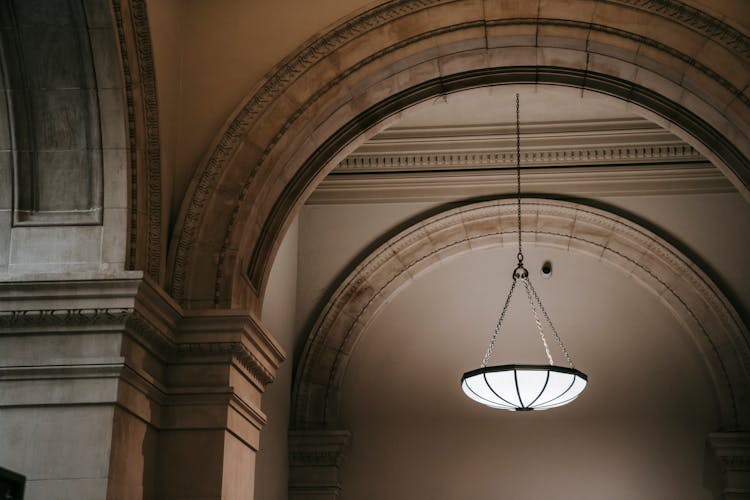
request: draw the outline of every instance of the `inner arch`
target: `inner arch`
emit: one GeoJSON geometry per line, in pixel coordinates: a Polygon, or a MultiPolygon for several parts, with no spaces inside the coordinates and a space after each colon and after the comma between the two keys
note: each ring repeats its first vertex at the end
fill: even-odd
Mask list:
{"type": "MultiPolygon", "coordinates": [[[[663,303],[684,327],[704,359],[717,396],[724,425],[732,427],[747,421],[747,409],[742,402],[748,393],[748,378],[744,363],[749,349],[746,329],[731,304],[707,275],[684,255],[655,234],[617,215],[581,204],[545,199],[525,199],[522,206],[524,239],[538,246],[550,246],[590,256],[615,267],[640,283],[663,303]]],[[[324,307],[309,335],[297,369],[293,398],[292,424],[297,428],[336,427],[338,418],[341,386],[347,365],[359,339],[379,310],[418,275],[452,257],[485,247],[516,245],[516,207],[513,200],[496,200],[466,205],[442,212],[419,222],[392,238],[370,254],[351,272],[324,307]]]]}

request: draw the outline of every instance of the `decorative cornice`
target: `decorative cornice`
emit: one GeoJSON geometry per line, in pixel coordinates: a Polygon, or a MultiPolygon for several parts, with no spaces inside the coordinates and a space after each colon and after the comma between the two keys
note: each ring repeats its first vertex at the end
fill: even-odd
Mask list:
{"type": "Polygon", "coordinates": [[[146,348],[164,362],[171,363],[179,362],[184,356],[203,356],[226,355],[237,361],[259,385],[264,386],[274,381],[274,372],[285,357],[283,350],[259,320],[246,311],[215,311],[193,312],[189,316],[164,293],[155,282],[140,272],[128,272],[118,278],[25,282],[0,282],[0,334],[58,333],[106,330],[127,333],[133,340],[146,348]]]}
{"type": "Polygon", "coordinates": [[[162,358],[173,362],[184,356],[205,356],[226,355],[236,359],[251,376],[264,386],[271,383],[275,379],[274,375],[247,346],[239,342],[210,342],[176,343],[171,334],[158,327],[142,313],[131,308],[87,308],[85,309],[60,309],[36,310],[0,311],[0,328],[7,333],[23,331],[28,329],[41,330],[68,328],[116,326],[126,328],[137,338],[146,341],[162,358]]]}
{"type": "MultiPolygon", "coordinates": [[[[416,153],[375,155],[371,154],[353,154],[341,162],[333,173],[427,171],[444,170],[491,169],[515,166],[515,154],[504,148],[494,152],[477,150],[459,151],[440,153],[416,153]]],[[[689,145],[657,144],[645,146],[632,144],[620,146],[565,148],[526,151],[521,154],[521,162],[523,166],[600,165],[697,161],[706,160],[689,145]]]]}
{"type": "Polygon", "coordinates": [[[175,348],[175,345],[172,332],[159,327],[143,312],[135,309],[128,319],[126,325],[131,333],[135,334],[135,338],[146,343],[164,360],[170,359],[175,348]]]}
{"type": "Polygon", "coordinates": [[[134,310],[125,308],[91,308],[79,309],[71,308],[66,309],[24,310],[0,311],[0,329],[35,328],[41,328],[58,327],[63,328],[87,326],[99,326],[124,324],[134,310]]]}
{"type": "MultiPolygon", "coordinates": [[[[678,194],[731,193],[737,190],[720,171],[707,162],[682,164],[598,166],[574,167],[546,167],[523,170],[524,185],[527,192],[589,197],[610,196],[632,196],[678,194]]],[[[306,202],[310,205],[337,204],[450,201],[491,196],[510,191],[515,187],[515,178],[512,169],[491,169],[421,172],[395,172],[329,175],[310,196],[306,202]]]]}
{"type": "Polygon", "coordinates": [[[254,378],[264,386],[270,384],[275,378],[274,374],[263,365],[255,354],[253,354],[247,346],[240,342],[201,342],[199,343],[181,343],[177,344],[177,350],[180,355],[195,356],[208,356],[225,355],[230,356],[237,360],[250,374],[254,378]]]}
{"type": "MultiPolygon", "coordinates": [[[[515,166],[515,130],[510,126],[481,126],[392,128],[367,141],[340,163],[332,173],[393,172],[494,169],[515,166]]],[[[603,165],[706,161],[695,149],[669,132],[643,119],[625,120],[601,120],[590,123],[572,122],[561,122],[545,124],[528,124],[524,126],[522,165],[533,167],[573,165],[603,165]]]]}
{"type": "Polygon", "coordinates": [[[288,435],[289,463],[292,473],[290,488],[308,488],[312,486],[323,487],[334,487],[338,486],[337,474],[345,458],[345,451],[349,444],[351,437],[351,432],[342,430],[331,431],[313,430],[291,430],[288,435]],[[315,474],[315,481],[309,481],[312,476],[298,473],[303,469],[308,467],[330,467],[330,473],[325,475],[315,474]],[[300,481],[301,477],[308,481],[300,481]]]}
{"type": "Polygon", "coordinates": [[[735,472],[750,473],[750,433],[746,432],[722,432],[709,434],[708,441],[724,472],[735,472]]]}

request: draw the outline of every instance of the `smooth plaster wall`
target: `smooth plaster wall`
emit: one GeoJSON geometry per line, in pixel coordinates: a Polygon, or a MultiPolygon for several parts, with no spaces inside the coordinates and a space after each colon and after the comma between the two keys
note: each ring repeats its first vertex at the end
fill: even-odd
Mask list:
{"type": "Polygon", "coordinates": [[[436,203],[394,203],[390,204],[324,205],[305,205],[300,215],[299,242],[299,286],[297,292],[296,332],[309,331],[326,299],[333,291],[331,287],[340,282],[359,260],[392,235],[396,228],[406,228],[414,217],[434,207],[436,203]]]}
{"type": "MultiPolygon", "coordinates": [[[[343,474],[345,500],[433,498],[437,499],[552,498],[599,499],[711,499],[713,494],[703,484],[712,477],[713,460],[704,461],[705,439],[718,425],[716,402],[700,358],[678,321],[656,298],[620,270],[587,256],[553,248],[527,248],[525,252],[532,279],[579,369],[589,376],[590,385],[576,402],[553,410],[522,414],[489,409],[464,397],[458,384],[462,372],[478,367],[510,280],[506,267],[514,262],[514,247],[482,250],[458,256],[419,276],[382,309],[355,349],[344,380],[342,420],[353,436],[343,474]],[[551,259],[555,268],[550,280],[539,279],[538,270],[543,259],[551,259]]],[[[490,364],[542,363],[545,355],[523,297],[515,296],[497,342],[490,364]]],[[[551,339],[551,351],[558,364],[565,364],[551,339]]]]}
{"type": "Polygon", "coordinates": [[[313,2],[294,0],[215,0],[209,1],[147,0],[158,83],[163,161],[166,178],[174,180],[171,221],[176,217],[184,193],[195,169],[225,122],[241,101],[275,65],[314,35],[326,31],[328,26],[359,8],[380,3],[369,0],[317,0],[313,2]]]}
{"type": "MultiPolygon", "coordinates": [[[[414,413],[408,399],[386,401],[398,382],[377,384],[381,372],[394,366],[393,352],[406,349],[409,353],[398,361],[411,366],[414,376],[430,366],[429,357],[419,354],[430,339],[408,339],[410,317],[418,328],[419,319],[450,307],[451,300],[422,298],[422,308],[400,316],[403,321],[390,324],[380,330],[402,332],[383,345],[367,344],[368,330],[349,367],[348,378],[363,359],[370,364],[344,394],[345,401],[353,392],[363,391],[344,412],[354,436],[344,471],[344,499],[395,498],[494,498],[502,490],[502,479],[515,455],[502,452],[502,441],[486,438],[500,432],[503,439],[509,439],[532,469],[535,455],[523,447],[523,439],[549,443],[553,449],[543,463],[552,486],[572,475],[578,482],[567,483],[569,489],[536,489],[537,496],[523,496],[522,481],[515,482],[508,498],[711,498],[711,490],[716,488],[718,473],[709,454],[703,455],[706,434],[717,429],[718,422],[704,367],[689,339],[683,338],[657,346],[646,337],[643,349],[655,349],[646,356],[656,377],[660,377],[658,366],[673,367],[672,351],[681,349],[680,365],[698,387],[694,399],[688,398],[667,414],[649,413],[647,399],[623,420],[614,415],[572,424],[530,425],[511,433],[501,424],[478,421],[458,428],[445,421],[440,408],[427,407],[427,415],[414,413]],[[482,477],[470,492],[459,487],[472,484],[463,478],[472,473],[482,477]],[[683,489],[676,486],[682,473],[696,478],[683,489]],[[579,487],[571,497],[564,494],[577,483],[579,487]],[[383,404],[368,405],[361,403],[368,398],[383,404]],[[589,481],[590,489],[581,490],[580,481],[589,481]],[[582,455],[579,461],[565,462],[577,453],[582,455]],[[471,461],[478,456],[486,458],[480,464],[471,461]],[[606,487],[617,484],[615,496],[606,487]],[[409,463],[409,475],[404,474],[404,463],[409,463]],[[607,439],[606,444],[597,449],[597,442],[607,439]],[[680,416],[682,411],[691,417],[686,421],[680,416]],[[463,473],[454,475],[457,466],[463,473]]],[[[628,215],[663,234],[700,263],[711,262],[708,272],[723,281],[739,309],[747,309],[750,299],[747,278],[750,272],[745,256],[750,254],[750,208],[737,193],[666,196],[630,196],[602,198],[595,203],[628,215]]],[[[330,293],[366,252],[396,233],[420,213],[437,210],[429,204],[305,205],[300,216],[297,310],[297,335],[306,333],[330,293]]],[[[674,318],[650,294],[630,280],[643,307],[655,304],[651,312],[659,317],[665,332],[683,332],[674,318]]],[[[498,297],[490,297],[488,307],[454,314],[454,334],[463,335],[459,318],[486,310],[495,315],[498,297]]],[[[615,357],[623,369],[644,355],[640,346],[632,346],[615,357]]],[[[658,385],[662,395],[669,395],[674,380],[666,378],[658,385]]],[[[606,330],[609,311],[602,311],[597,324],[606,330]]],[[[482,346],[477,347],[477,360],[486,347],[486,337],[480,334],[482,346]]],[[[627,377],[616,384],[620,391],[629,389],[627,377]]],[[[402,302],[399,295],[380,315],[402,302]]],[[[427,380],[421,390],[435,393],[427,380]]],[[[297,349],[305,338],[297,337],[297,349]]],[[[597,351],[586,353],[596,359],[597,351]]],[[[451,283],[458,283],[460,272],[451,283]]]]}
{"type": "Polygon", "coordinates": [[[261,317],[263,322],[287,353],[287,359],[278,370],[276,380],[268,387],[263,395],[261,405],[268,421],[261,434],[259,450],[256,457],[255,476],[255,498],[259,500],[264,499],[287,499],[288,460],[287,437],[289,417],[289,405],[294,361],[295,317],[296,306],[299,226],[299,220],[295,219],[288,230],[279,249],[271,271],[261,317]]]}
{"type": "Polygon", "coordinates": [[[704,442],[695,440],[695,430],[678,422],[643,424],[634,434],[617,422],[599,422],[573,423],[559,420],[554,423],[525,422],[510,426],[498,423],[481,425],[465,420],[451,423],[411,420],[395,423],[364,423],[353,429],[354,437],[343,470],[343,490],[341,500],[419,499],[442,500],[468,499],[475,500],[505,499],[524,500],[552,499],[571,500],[658,500],[669,499],[692,500],[713,500],[711,490],[716,488],[717,474],[714,470],[705,471],[702,463],[704,442]]]}

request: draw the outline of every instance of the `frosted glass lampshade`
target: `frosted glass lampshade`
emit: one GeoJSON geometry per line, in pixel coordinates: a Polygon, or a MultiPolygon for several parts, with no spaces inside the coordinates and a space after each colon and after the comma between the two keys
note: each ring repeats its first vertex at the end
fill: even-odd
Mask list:
{"type": "Polygon", "coordinates": [[[542,410],[564,405],[574,400],[587,386],[587,376],[574,368],[567,368],[550,365],[501,365],[481,368],[467,372],[463,375],[461,383],[464,393],[470,398],[480,403],[494,408],[519,411],[542,410]]]}

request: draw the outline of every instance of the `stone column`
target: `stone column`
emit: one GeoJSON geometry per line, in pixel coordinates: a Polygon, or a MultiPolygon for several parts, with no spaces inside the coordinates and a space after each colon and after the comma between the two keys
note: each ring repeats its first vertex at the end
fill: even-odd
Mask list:
{"type": "Polygon", "coordinates": [[[42,281],[0,282],[0,464],[27,477],[25,497],[29,500],[51,498],[117,498],[116,492],[124,492],[130,498],[148,497],[152,492],[148,470],[155,456],[156,429],[152,423],[157,412],[152,411],[159,398],[158,383],[140,370],[143,363],[130,361],[127,346],[130,342],[129,325],[135,314],[135,297],[143,283],[140,273],[122,273],[102,279],[75,279],[42,281]],[[116,455],[127,468],[112,467],[111,459],[116,455]]]}
{"type": "Polygon", "coordinates": [[[227,311],[185,312],[141,272],[128,272],[104,277],[48,281],[0,282],[0,465],[27,476],[26,499],[163,499],[178,498],[253,499],[254,458],[265,417],[259,408],[262,391],[271,382],[285,354],[252,313],[237,310],[227,311]]]}
{"type": "Polygon", "coordinates": [[[168,395],[164,405],[159,446],[159,498],[178,498],[253,499],[255,460],[261,429],[267,419],[260,409],[261,395],[266,385],[270,383],[284,355],[281,349],[256,319],[245,311],[212,311],[185,314],[178,327],[176,353],[167,373],[168,395]]]}
{"type": "Polygon", "coordinates": [[[338,498],[341,491],[341,467],[343,463],[345,450],[349,443],[351,435],[348,431],[289,431],[289,461],[290,465],[289,486],[289,500],[333,500],[338,498]]]}
{"type": "Polygon", "coordinates": [[[750,433],[742,432],[727,432],[725,433],[713,433],[709,435],[709,443],[719,462],[724,476],[722,495],[721,499],[728,500],[750,499],[750,433]]]}

